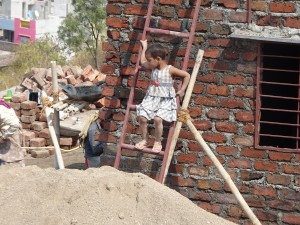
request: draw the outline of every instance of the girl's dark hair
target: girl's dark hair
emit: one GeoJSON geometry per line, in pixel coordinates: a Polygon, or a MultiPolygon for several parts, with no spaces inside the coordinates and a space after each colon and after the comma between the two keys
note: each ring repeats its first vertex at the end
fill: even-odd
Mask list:
{"type": "Polygon", "coordinates": [[[149,54],[151,57],[155,58],[159,57],[164,60],[166,57],[166,53],[164,47],[160,44],[154,44],[150,46],[149,46],[146,51],[145,54],[149,54]]]}

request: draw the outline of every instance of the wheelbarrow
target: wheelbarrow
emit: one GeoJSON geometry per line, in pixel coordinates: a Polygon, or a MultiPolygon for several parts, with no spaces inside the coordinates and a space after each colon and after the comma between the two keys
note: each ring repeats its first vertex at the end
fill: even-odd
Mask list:
{"type": "Polygon", "coordinates": [[[73,99],[86,101],[90,102],[94,102],[102,98],[102,93],[103,87],[102,87],[105,82],[106,81],[101,81],[94,85],[90,85],[76,86],[69,84],[59,83],[60,86],[65,94],[69,97],[73,99]]]}

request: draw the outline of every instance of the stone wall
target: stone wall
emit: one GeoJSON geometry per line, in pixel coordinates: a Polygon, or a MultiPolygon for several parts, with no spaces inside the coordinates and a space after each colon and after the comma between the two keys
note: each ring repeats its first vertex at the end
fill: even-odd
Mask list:
{"type": "MultiPolygon", "coordinates": [[[[201,8],[188,69],[190,73],[194,65],[194,60],[198,49],[204,49],[204,58],[195,85],[189,107],[193,122],[225,168],[251,208],[263,224],[300,224],[300,193],[300,153],[254,149],[256,72],[258,41],[229,38],[234,29],[248,27],[249,17],[255,26],[283,27],[300,30],[300,1],[252,1],[251,14],[247,7],[247,1],[231,0],[206,0],[201,3],[201,8]]],[[[108,0],[107,11],[108,42],[102,44],[106,53],[106,62],[101,67],[101,71],[107,74],[107,86],[114,90],[113,95],[107,96],[105,106],[113,114],[111,122],[119,129],[110,132],[110,141],[116,144],[106,151],[103,160],[105,164],[113,165],[118,139],[122,130],[123,119],[136,62],[147,9],[147,1],[115,0],[108,0]]],[[[239,224],[251,224],[213,164],[194,139],[192,133],[184,126],[180,134],[167,180],[168,185],[190,199],[196,204],[205,209],[239,224]]],[[[160,5],[155,7],[152,23],[161,28],[179,31],[190,17],[195,1],[169,0],[159,0],[160,5]]],[[[120,170],[141,172],[154,176],[152,172],[160,167],[159,157],[148,156],[143,158],[139,154],[125,151],[120,170]]],[[[174,65],[180,67],[186,42],[166,36],[158,36],[148,35],[149,42],[159,42],[170,49],[171,56],[178,56],[170,61],[174,65]]],[[[125,142],[134,142],[140,135],[133,111],[125,142]]],[[[139,78],[137,85],[137,97],[141,97],[148,84],[148,79],[139,78]]],[[[190,23],[185,28],[189,29],[190,23]]]]}

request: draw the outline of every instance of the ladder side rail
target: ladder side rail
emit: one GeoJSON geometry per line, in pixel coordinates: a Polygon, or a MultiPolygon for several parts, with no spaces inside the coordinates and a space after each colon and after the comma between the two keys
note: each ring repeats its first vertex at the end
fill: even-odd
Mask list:
{"type": "Polygon", "coordinates": [[[188,63],[190,55],[190,52],[191,50],[194,37],[199,14],[201,2],[201,0],[198,0],[196,3],[194,14],[193,16],[191,29],[190,33],[190,37],[193,37],[189,39],[187,46],[186,54],[185,55],[182,69],[185,70],[187,70],[188,63]]]}
{"type": "MultiPolygon", "coordinates": [[[[133,101],[136,84],[138,76],[139,66],[142,51],[142,47],[140,47],[138,55],[137,63],[135,69],[133,81],[130,91],[129,98],[128,98],[126,111],[125,113],[123,126],[119,141],[119,144],[117,148],[116,159],[115,157],[114,167],[118,169],[120,164],[121,157],[122,145],[124,142],[127,128],[128,124],[128,120],[130,112],[130,109],[133,101]]],[[[155,0],[150,0],[148,6],[148,10],[147,12],[145,24],[143,32],[142,37],[143,41],[145,39],[147,31],[145,28],[149,27],[150,22],[153,9],[154,1],[155,0]]]]}
{"type": "MultiPolygon", "coordinates": [[[[191,29],[189,33],[189,38],[187,46],[186,52],[183,63],[182,69],[186,71],[187,70],[188,62],[194,38],[196,26],[198,19],[200,9],[201,1],[202,0],[197,0],[194,11],[192,22],[191,29]]],[[[176,123],[174,123],[170,129],[169,132],[166,145],[165,152],[166,156],[163,159],[161,169],[158,180],[160,183],[164,183],[165,175],[168,170],[169,169],[165,167],[169,167],[168,162],[170,155],[169,157],[170,152],[172,155],[174,151],[171,147],[172,139],[175,131],[176,123]]],[[[180,100],[178,96],[176,100],[177,100],[178,110],[180,105],[180,100]]],[[[180,82],[179,87],[181,87],[181,83],[180,82]]]]}

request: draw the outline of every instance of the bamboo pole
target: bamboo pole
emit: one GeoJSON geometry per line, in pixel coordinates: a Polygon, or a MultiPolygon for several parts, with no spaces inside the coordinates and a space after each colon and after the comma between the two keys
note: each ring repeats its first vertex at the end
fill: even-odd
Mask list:
{"type": "Polygon", "coordinates": [[[204,140],[191,121],[189,119],[185,122],[189,128],[194,135],[195,138],[199,143],[206,153],[210,158],[221,174],[225,181],[240,204],[243,209],[246,213],[254,225],[261,225],[260,221],[259,221],[250,208],[246,202],[233,182],[231,178],[209,147],[204,140]]]}
{"type": "Polygon", "coordinates": [[[63,160],[60,149],[60,147],[55,130],[53,123],[53,120],[51,114],[53,115],[50,108],[48,107],[46,107],[45,110],[45,112],[49,129],[50,135],[54,146],[55,152],[56,164],[57,162],[58,169],[64,169],[64,165],[63,160]]]}
{"type": "MultiPolygon", "coordinates": [[[[194,68],[187,88],[181,108],[182,109],[187,109],[191,96],[194,86],[197,76],[202,60],[204,52],[203,50],[199,49],[197,55],[194,68]]],[[[174,131],[174,133],[171,141],[169,153],[167,160],[163,178],[162,183],[164,183],[167,175],[171,160],[173,156],[174,151],[177,141],[182,125],[182,122],[178,121],[177,122],[174,131]]]]}
{"type": "MultiPolygon", "coordinates": [[[[51,61],[51,72],[52,76],[53,94],[53,104],[55,104],[59,102],[59,97],[58,92],[59,94],[58,87],[58,79],[57,74],[56,63],[55,61],[51,61]]],[[[53,122],[52,120],[54,130],[56,135],[56,139],[59,140],[60,140],[60,126],[59,111],[55,109],[54,108],[53,118],[53,122]]],[[[55,155],[55,159],[54,164],[55,162],[55,168],[58,168],[58,160],[56,157],[56,153],[55,155]]]]}

